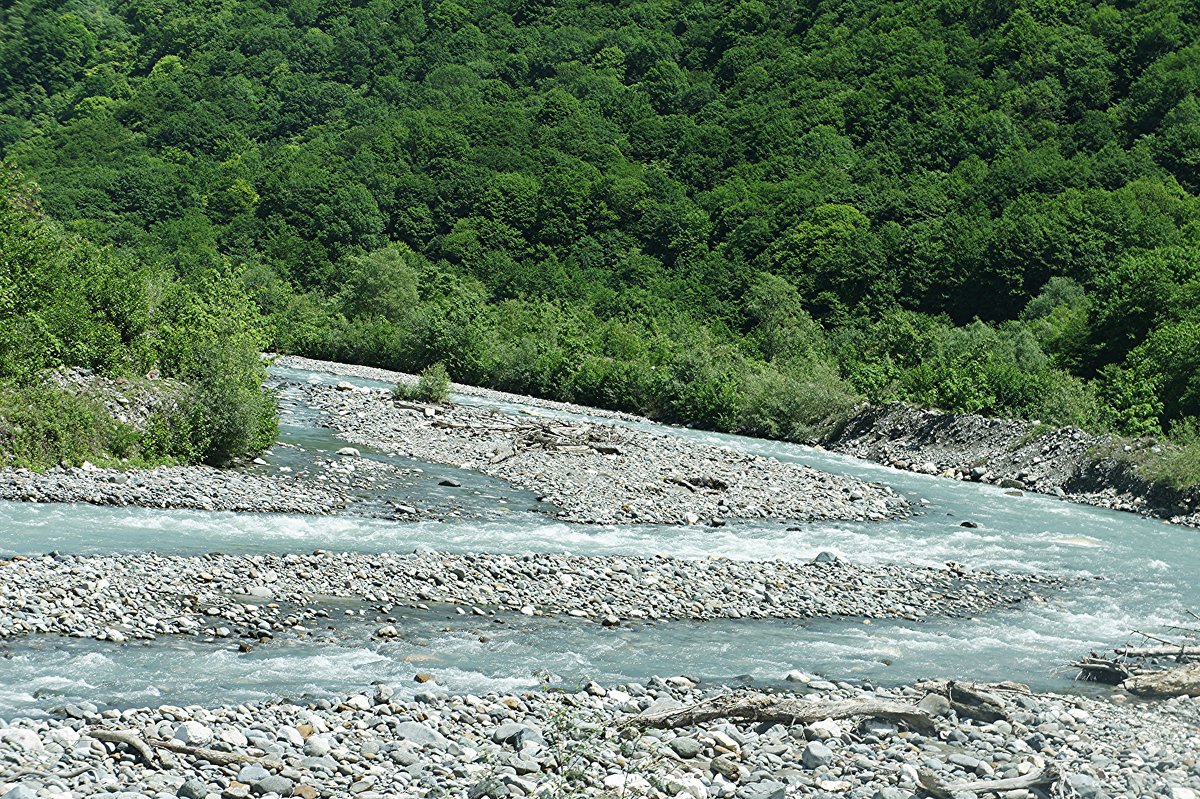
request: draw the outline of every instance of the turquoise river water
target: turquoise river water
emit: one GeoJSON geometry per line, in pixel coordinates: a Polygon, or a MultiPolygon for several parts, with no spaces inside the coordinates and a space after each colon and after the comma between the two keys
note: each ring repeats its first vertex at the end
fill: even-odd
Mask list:
{"type": "MultiPolygon", "coordinates": [[[[896,683],[927,677],[1022,681],[1042,689],[1079,690],[1064,663],[1092,649],[1108,648],[1127,639],[1131,631],[1182,623],[1189,609],[1200,610],[1200,538],[1195,530],[1031,494],[1013,496],[995,487],[915,475],[801,446],[641,423],[629,423],[886,484],[925,506],[923,515],[899,521],[863,523],[732,523],[722,528],[567,525],[537,512],[533,496],[477,474],[394,457],[393,463],[422,469],[405,488],[417,502],[451,503],[476,519],[460,521],[401,522],[350,515],[317,517],[0,502],[0,556],[58,551],[74,553],[161,552],[409,551],[419,544],[450,552],[547,552],[807,560],[824,549],[857,563],[894,562],[937,565],[953,559],[971,568],[1037,571],[1084,578],[1048,600],[971,619],[863,624],[861,620],[676,622],[606,628],[573,619],[515,618],[504,625],[435,611],[400,611],[402,636],[386,643],[370,639],[371,620],[350,617],[314,639],[283,639],[241,654],[227,642],[168,640],[119,646],[88,640],[41,637],[0,645],[0,717],[40,711],[80,699],[114,706],[230,702],[346,692],[379,681],[410,687],[414,670],[434,672],[444,690],[477,692],[596,680],[608,683],[684,673],[710,682],[773,685],[794,669],[838,679],[896,683]],[[464,485],[454,490],[436,484],[450,473],[464,485]],[[960,527],[967,518],[980,527],[960,527]]],[[[301,402],[297,391],[284,392],[282,440],[305,448],[274,450],[269,468],[300,467],[343,446],[301,402]]],[[[459,397],[506,412],[552,413],[544,409],[459,397]]],[[[276,369],[277,377],[336,381],[327,375],[276,369]]],[[[363,450],[364,456],[388,460],[388,455],[363,450]]]]}

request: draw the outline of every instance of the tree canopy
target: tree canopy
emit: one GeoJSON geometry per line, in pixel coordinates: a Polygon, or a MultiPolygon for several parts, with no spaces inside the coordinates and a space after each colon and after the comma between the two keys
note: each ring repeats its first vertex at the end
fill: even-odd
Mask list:
{"type": "Polygon", "coordinates": [[[345,0],[319,3],[272,0],[16,0],[0,11],[0,149],[41,184],[46,211],[71,229],[191,281],[231,261],[268,321],[273,345],[285,350],[416,370],[441,362],[456,379],[651,413],[682,421],[789,437],[862,397],[1153,433],[1200,413],[1200,349],[1200,7],[1188,0],[1009,0],[965,4],[934,0],[617,0],[345,0]]]}

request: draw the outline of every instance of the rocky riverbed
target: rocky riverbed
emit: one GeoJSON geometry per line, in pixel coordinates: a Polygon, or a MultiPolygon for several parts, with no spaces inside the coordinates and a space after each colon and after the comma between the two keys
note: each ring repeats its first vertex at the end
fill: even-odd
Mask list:
{"type": "MultiPolygon", "coordinates": [[[[976,415],[948,413],[897,404],[861,408],[847,423],[819,442],[830,450],[905,470],[953,479],[992,483],[1013,491],[1032,491],[1099,507],[1136,513],[1190,526],[1200,526],[1200,489],[1181,490],[1139,475],[1133,465],[1139,449],[1154,449],[1156,442],[1143,440],[1117,444],[1110,436],[1090,434],[1075,428],[1057,428],[1034,421],[994,419],[976,415]]],[[[281,365],[341,375],[413,385],[416,377],[392,371],[286,356],[278,360],[281,365]]],[[[461,394],[623,420],[646,421],[638,417],[456,384],[453,389],[461,394]]]]}
{"type": "Polygon", "coordinates": [[[854,799],[905,799],[921,795],[920,778],[951,786],[1053,775],[1039,787],[1002,790],[1007,799],[1053,796],[1194,798],[1200,788],[1195,742],[1200,734],[1200,702],[1181,700],[1151,706],[1075,697],[1029,694],[1009,686],[986,694],[996,702],[988,719],[971,718],[949,700],[945,684],[888,688],[813,681],[775,696],[700,687],[684,676],[606,688],[593,684],[571,691],[449,696],[426,685],[407,701],[389,684],[328,699],[231,706],[101,709],[88,704],[60,707],[50,718],[0,721],[0,794],[12,799],[104,794],[122,797],[360,797],[611,797],[780,799],[796,796],[842,796],[854,799]],[[715,698],[757,701],[792,699],[823,712],[845,702],[907,707],[923,721],[919,728],[870,714],[793,723],[717,718],[661,729],[639,720],[715,698]]]}
{"type": "MultiPolygon", "coordinates": [[[[545,642],[516,670],[544,678],[544,690],[514,693],[511,680],[487,677],[492,693],[451,694],[438,681],[457,686],[451,659],[442,673],[410,673],[408,644],[439,628],[496,647],[508,644],[494,629],[584,632],[621,657],[633,639],[664,641],[683,627],[730,640],[762,628],[820,633],[822,626],[753,619],[836,619],[915,651],[943,631],[923,618],[1017,619],[1007,627],[979,629],[1006,642],[1004,631],[1030,634],[1042,650],[1046,628],[1016,629],[1041,613],[1004,614],[1010,604],[1047,602],[1052,618],[1093,619],[1072,609],[1100,569],[1062,567],[1071,577],[977,571],[950,562],[941,567],[851,563],[824,552],[811,562],[641,555],[445,554],[422,546],[410,554],[313,551],[284,555],[61,554],[0,560],[0,666],[45,656],[29,677],[13,677],[33,716],[0,719],[0,797],[64,799],[102,794],[117,797],[446,797],[477,799],[527,796],[770,799],[804,796],[892,799],[929,795],[998,795],[1010,798],[1142,796],[1198,799],[1200,703],[1185,698],[1147,704],[1113,689],[1088,687],[1093,697],[1035,695],[1017,686],[928,683],[883,686],[832,682],[791,669],[807,661],[793,652],[774,666],[754,665],[755,691],[741,678],[705,684],[681,675],[607,687],[587,682],[602,665],[585,654],[567,682],[543,669],[545,642]],[[299,697],[268,675],[264,701],[241,704],[218,689],[199,706],[132,707],[117,660],[159,661],[166,651],[250,681],[280,651],[298,654],[287,666],[311,675],[317,647],[390,664],[299,697]],[[54,696],[60,652],[78,646],[122,687],[104,695],[82,681],[102,682],[88,664],[70,678],[74,697],[121,696],[111,708],[54,696]],[[663,713],[697,704],[753,710],[664,720],[663,713]],[[906,619],[906,624],[862,626],[873,619],[906,619]],[[100,639],[65,644],[58,636],[100,639]]],[[[595,535],[752,536],[755,526],[733,520],[775,518],[879,520],[911,513],[910,505],[887,488],[627,427],[554,418],[559,404],[533,402],[549,415],[395,402],[389,393],[295,383],[338,433],[362,446],[365,454],[275,452],[260,464],[207,479],[201,470],[112,473],[89,469],[0,475],[0,485],[20,485],[21,498],[175,507],[375,513],[402,496],[406,471],[366,450],[397,452],[490,475],[466,475],[437,467],[413,479],[446,483],[439,496],[471,493],[471,480],[499,479],[540,494],[544,511],[578,521],[676,523],[695,528],[593,528],[595,535]],[[286,502],[313,500],[308,510],[286,502]]],[[[873,546],[887,539],[902,558],[909,539],[886,538],[890,527],[923,522],[915,518],[895,525],[861,525],[873,546]]],[[[945,453],[992,446],[988,433],[964,431],[945,453]]],[[[1040,486],[1036,472],[1004,478],[995,459],[979,480],[1021,479],[1025,490],[1040,486]]],[[[170,683],[136,670],[146,696],[170,683]]],[[[330,447],[322,434],[298,439],[305,446],[330,447]]],[[[964,526],[970,546],[996,546],[964,526]]],[[[389,376],[347,367],[344,373],[391,381],[389,376]]],[[[1012,659],[1031,657],[1028,642],[1012,659]]]]}
{"type": "Polygon", "coordinates": [[[568,521],[593,524],[644,523],[721,525],[728,519],[881,520],[910,514],[911,504],[888,487],[824,473],[799,465],[622,426],[514,416],[475,406],[426,404],[394,400],[387,390],[355,387],[349,384],[298,383],[310,404],[324,411],[323,422],[349,441],[390,452],[479,471],[538,494],[553,507],[552,514],[568,521]]]}
{"type": "Polygon", "coordinates": [[[301,633],[327,615],[320,601],[329,597],[357,598],[382,623],[376,634],[384,638],[398,634],[386,616],[394,606],[452,605],[462,613],[483,616],[563,614],[608,625],[664,619],[865,617],[919,619],[929,616],[968,616],[1027,600],[1040,601],[1063,584],[1054,577],[971,572],[953,563],[942,569],[901,566],[858,566],[822,556],[812,563],[781,561],[686,560],[668,557],[592,557],[546,554],[512,555],[454,555],[425,551],[408,555],[317,552],[312,554],[171,556],[152,554],[100,556],[51,555],[0,561],[0,639],[34,632],[91,637],[122,643],[165,635],[195,635],[258,640],[285,632],[301,633]]]}
{"type": "Polygon", "coordinates": [[[112,506],[132,506],[160,509],[184,509],[324,515],[351,508],[370,515],[410,520],[441,516],[440,510],[422,507],[403,495],[403,503],[379,501],[410,476],[412,471],[368,459],[316,458],[304,469],[294,472],[289,468],[267,472],[264,461],[258,472],[202,466],[175,466],[125,470],[95,467],[86,463],[81,467],[56,467],[44,473],[12,468],[0,470],[0,499],[36,502],[76,502],[112,506]]]}
{"type": "Polygon", "coordinates": [[[822,443],[831,450],[910,471],[953,479],[992,483],[1009,490],[1037,492],[1096,506],[1158,517],[1174,523],[1200,527],[1200,490],[1179,490],[1147,479],[1134,470],[1135,448],[1154,449],[1154,442],[1140,441],[1119,445],[1109,436],[1089,434],[1075,428],[1058,428],[1031,421],[992,419],[980,416],[919,409],[897,403],[885,406],[864,408],[822,443]]]}

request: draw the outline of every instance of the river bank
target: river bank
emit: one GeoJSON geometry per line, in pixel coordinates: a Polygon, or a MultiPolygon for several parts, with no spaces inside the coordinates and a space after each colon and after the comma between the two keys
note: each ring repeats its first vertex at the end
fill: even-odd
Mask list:
{"type": "Polygon", "coordinates": [[[1087,797],[1149,796],[1192,799],[1200,788],[1194,743],[1200,731],[1200,703],[1189,699],[1151,705],[1032,693],[1014,686],[982,687],[990,715],[973,712],[953,686],[938,682],[889,688],[811,681],[790,692],[772,694],[700,687],[684,676],[604,688],[595,684],[568,691],[450,696],[428,685],[407,701],[390,685],[316,701],[281,701],[234,706],[134,708],[116,712],[85,704],[60,708],[53,718],[0,721],[0,794],[12,799],[122,791],[121,796],[227,797],[456,797],[587,796],[775,799],[802,795],[902,799],[926,794],[920,783],[979,790],[995,779],[1036,786],[1004,788],[1006,799],[1025,799],[1047,795],[1087,797]],[[680,717],[679,712],[706,702],[728,707],[740,702],[764,707],[789,699],[805,718],[744,720],[719,714],[705,720],[680,717]]]}
{"type": "Polygon", "coordinates": [[[1056,428],[1036,422],[998,419],[920,409],[898,403],[862,409],[819,443],[832,451],[906,470],[945,478],[990,483],[1012,491],[1032,491],[1090,505],[1155,517],[1176,524],[1200,527],[1200,489],[1180,490],[1137,474],[1130,454],[1136,447],[1149,449],[1157,445],[1143,441],[1122,445],[1110,436],[1089,434],[1075,428],[1056,428]]]}
{"type": "MultiPolygon", "coordinates": [[[[1152,450],[1156,445],[1148,441],[1120,442],[1111,436],[1090,434],[1075,428],[1056,428],[1033,421],[995,419],[976,415],[944,413],[895,403],[884,406],[866,407],[813,443],[830,451],[921,474],[994,484],[1011,491],[1031,491],[1101,508],[1129,512],[1187,526],[1200,526],[1200,488],[1181,489],[1139,475],[1132,456],[1142,449],[1152,450]]],[[[454,392],[495,402],[519,403],[551,410],[621,421],[650,422],[640,417],[454,383],[454,392]]],[[[416,376],[377,368],[335,363],[284,355],[277,360],[280,365],[363,379],[415,385],[416,376]]]]}
{"type": "MultiPolygon", "coordinates": [[[[497,479],[534,494],[543,514],[580,524],[669,524],[721,526],[730,520],[749,519],[878,521],[912,514],[911,504],[890,488],[805,467],[604,421],[632,421],[635,417],[477,389],[469,392],[493,402],[516,403],[598,420],[586,422],[501,413],[491,408],[466,405],[441,406],[395,401],[388,391],[300,381],[272,381],[300,394],[342,441],[426,463],[445,465],[497,479]]],[[[404,479],[413,473],[359,454],[353,446],[304,457],[305,468],[271,467],[267,459],[234,469],[188,466],[125,469],[59,466],[42,473],[21,469],[0,469],[0,499],[176,509],[267,512],[321,515],[348,511],[407,521],[464,516],[452,497],[445,507],[425,507],[404,479]],[[386,509],[376,500],[387,496],[386,509]]],[[[160,397],[147,390],[119,395],[93,376],[71,371],[73,389],[94,391],[130,418],[145,420],[160,397]]],[[[374,369],[288,358],[279,363],[291,367],[318,365],[335,374],[412,383],[415,378],[374,369]]],[[[459,488],[464,477],[443,477],[442,487],[459,488]]]]}
{"type": "MultiPolygon", "coordinates": [[[[1008,797],[1133,795],[1193,799],[1199,776],[1188,746],[1200,732],[1192,699],[1147,704],[1106,687],[1079,686],[1090,698],[994,689],[1002,714],[982,720],[926,694],[946,692],[914,681],[926,676],[1029,680],[1042,689],[1071,692],[1070,684],[1045,675],[1146,620],[1147,606],[1178,620],[1195,566],[1186,555],[1156,564],[1173,531],[1130,517],[966,485],[895,475],[896,496],[928,497],[927,514],[878,523],[833,522],[802,525],[729,512],[770,500],[789,512],[805,497],[788,489],[792,456],[856,477],[797,471],[831,490],[817,498],[866,521],[873,494],[852,495],[878,478],[880,467],[775,444],[671,431],[678,445],[625,437],[596,414],[564,418],[559,407],[448,408],[396,402],[389,394],[281,371],[295,422],[281,430],[284,446],[241,474],[313,482],[349,499],[343,514],[358,515],[404,488],[375,468],[413,462],[379,453],[390,435],[439,462],[413,480],[414,497],[480,497],[479,504],[502,505],[504,464],[542,470],[542,495],[584,514],[610,509],[614,498],[662,483],[663,524],[568,525],[551,522],[552,504],[521,491],[522,505],[542,505],[544,514],[513,513],[485,528],[468,517],[429,525],[399,525],[348,518],[166,514],[103,551],[110,511],[64,505],[46,509],[9,504],[17,535],[34,535],[79,515],[79,533],[59,538],[53,531],[0,566],[0,662],[10,665],[8,719],[0,722],[0,793],[61,799],[104,792],[135,797],[354,796],[450,797],[573,796],[774,799],[803,795],[888,799],[917,795],[917,769],[929,768],[941,784],[1009,778],[1008,797]],[[868,714],[843,721],[714,718],[667,729],[629,720],[634,714],[728,695],[731,690],[754,704],[788,696],[803,702],[921,702],[917,728],[868,714]],[[362,453],[335,454],[338,440],[313,424],[362,432],[362,453]],[[178,525],[189,525],[188,551],[170,551],[178,525]],[[272,538],[280,525],[296,525],[285,547],[272,538]],[[649,678],[683,671],[701,678],[649,678]],[[357,535],[382,536],[364,548],[357,535]],[[1030,777],[1058,776],[1054,787],[1030,777]]],[[[148,524],[145,512],[130,513],[129,525],[148,524]]]]}

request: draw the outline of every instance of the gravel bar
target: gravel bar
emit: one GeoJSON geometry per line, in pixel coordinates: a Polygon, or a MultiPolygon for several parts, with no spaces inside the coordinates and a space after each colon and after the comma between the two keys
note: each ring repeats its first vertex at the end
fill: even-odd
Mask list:
{"type": "Polygon", "coordinates": [[[723,524],[730,519],[846,520],[865,521],[910,516],[913,505],[886,486],[825,473],[797,464],[613,424],[575,422],[499,413],[491,409],[463,405],[441,406],[394,400],[387,390],[297,382],[310,404],[323,411],[323,422],[348,441],[393,453],[482,472],[539,495],[549,505],[548,512],[566,521],[594,524],[723,524]]]}
{"type": "Polygon", "coordinates": [[[1053,577],[968,571],[953,563],[944,568],[853,565],[822,554],[813,562],[776,561],[688,560],[669,557],[609,557],[544,554],[510,555],[457,555],[422,550],[408,555],[317,552],[312,554],[168,556],[155,554],[74,556],[57,554],[0,561],[0,639],[30,633],[54,633],[122,642],[171,634],[211,635],[257,639],[304,627],[323,615],[320,598],[355,597],[386,611],[395,605],[452,604],[471,614],[567,615],[611,625],[637,620],[675,619],[852,617],[921,619],[927,616],[967,616],[1030,599],[1038,600],[1063,584],[1053,577]]]}
{"type": "Polygon", "coordinates": [[[325,515],[350,509],[370,515],[409,520],[441,517],[441,511],[404,505],[404,513],[391,513],[379,497],[388,495],[392,485],[411,475],[411,471],[369,459],[323,458],[315,458],[302,472],[281,471],[271,474],[203,466],[176,466],[126,470],[99,468],[86,464],[82,467],[57,467],[42,473],[13,468],[0,470],[0,499],[33,502],[85,503],[105,506],[325,515]],[[365,502],[372,504],[370,510],[355,507],[365,502]]]}

